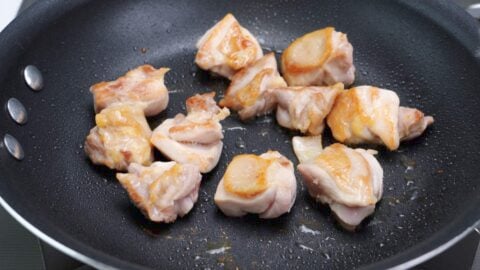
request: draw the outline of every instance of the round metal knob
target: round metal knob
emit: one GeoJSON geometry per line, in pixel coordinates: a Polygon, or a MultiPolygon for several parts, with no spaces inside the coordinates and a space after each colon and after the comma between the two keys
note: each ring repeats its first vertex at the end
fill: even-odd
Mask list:
{"type": "Polygon", "coordinates": [[[7,102],[7,110],[12,119],[17,123],[22,125],[26,123],[28,118],[27,115],[27,111],[23,104],[17,99],[15,98],[10,98],[7,102]]]}
{"type": "Polygon", "coordinates": [[[24,152],[22,147],[21,145],[16,138],[9,134],[5,134],[3,142],[7,150],[12,156],[18,160],[23,160],[24,156],[24,152]]]}
{"type": "Polygon", "coordinates": [[[39,69],[32,65],[28,65],[24,70],[24,78],[26,83],[31,89],[35,91],[39,91],[43,89],[44,84],[43,77],[39,69]]]}

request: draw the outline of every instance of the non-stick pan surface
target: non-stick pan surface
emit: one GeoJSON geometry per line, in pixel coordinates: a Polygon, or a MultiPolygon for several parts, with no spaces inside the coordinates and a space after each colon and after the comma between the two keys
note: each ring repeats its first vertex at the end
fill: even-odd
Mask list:
{"type": "MultiPolygon", "coordinates": [[[[0,122],[0,130],[15,136],[25,148],[26,158],[20,162],[11,158],[3,148],[0,152],[0,196],[16,213],[28,221],[28,226],[49,241],[85,260],[122,268],[200,268],[221,266],[247,268],[348,268],[364,266],[383,268],[400,264],[413,265],[439,251],[471,227],[480,217],[480,136],[480,84],[479,37],[475,24],[458,8],[445,1],[142,1],[113,0],[95,1],[56,1],[40,1],[13,23],[0,37],[0,103],[4,104],[9,97],[16,97],[28,108],[29,120],[25,126],[16,125],[4,112],[0,122]],[[380,146],[379,160],[385,171],[384,196],[375,213],[357,233],[347,233],[335,224],[327,207],[317,205],[307,194],[299,175],[297,200],[292,212],[275,220],[262,220],[254,216],[227,218],[214,206],[213,198],[216,186],[231,158],[238,153],[261,153],[270,149],[278,150],[296,163],[291,147],[291,136],[296,134],[279,127],[272,116],[262,117],[245,124],[235,115],[224,121],[225,136],[223,153],[217,169],[204,176],[198,201],[191,213],[170,225],[149,223],[130,202],[126,193],[117,182],[112,171],[92,165],[84,154],[83,142],[94,122],[92,98],[87,89],[95,82],[114,79],[128,70],[144,63],[172,68],[166,77],[171,100],[167,111],[151,119],[152,128],[163,120],[185,110],[184,100],[191,95],[214,90],[221,96],[228,82],[208,75],[194,66],[195,42],[201,35],[227,12],[232,12],[259,40],[265,51],[281,52],[294,38],[315,29],[332,26],[347,34],[354,47],[356,85],[369,84],[396,90],[404,106],[416,107],[435,117],[436,123],[419,139],[402,145],[397,152],[389,152],[380,146]],[[45,75],[45,89],[39,92],[30,91],[22,79],[21,70],[28,64],[35,64],[45,75]],[[225,253],[207,252],[224,247],[225,253]]],[[[326,131],[324,145],[334,142],[326,131]]]]}

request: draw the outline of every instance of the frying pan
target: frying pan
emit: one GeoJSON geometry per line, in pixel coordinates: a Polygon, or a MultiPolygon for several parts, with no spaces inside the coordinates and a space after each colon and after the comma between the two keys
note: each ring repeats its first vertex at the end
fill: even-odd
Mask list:
{"type": "MultiPolygon", "coordinates": [[[[26,106],[29,118],[25,125],[16,125],[5,112],[1,115],[0,130],[14,136],[25,149],[25,159],[19,161],[10,156],[3,145],[0,151],[0,203],[22,224],[46,242],[88,264],[102,268],[141,269],[146,268],[294,268],[366,268],[411,267],[439,253],[468,233],[480,221],[480,142],[480,123],[477,118],[480,113],[480,40],[476,23],[459,8],[447,1],[213,1],[41,0],[25,12],[0,35],[0,104],[14,96],[26,106]],[[327,207],[319,205],[309,198],[298,174],[299,185],[296,204],[290,213],[274,220],[262,220],[254,216],[227,218],[214,206],[213,197],[216,186],[231,158],[238,153],[262,153],[269,149],[278,150],[296,163],[291,147],[291,136],[297,134],[279,127],[271,115],[242,124],[235,115],[224,121],[225,145],[219,165],[211,173],[204,175],[198,202],[188,215],[169,225],[151,223],[130,203],[127,194],[115,180],[114,172],[91,164],[83,152],[82,143],[95,121],[89,86],[101,80],[112,80],[128,70],[144,63],[172,68],[166,77],[171,99],[168,110],[148,120],[153,128],[165,119],[185,110],[184,100],[193,94],[215,90],[220,97],[229,83],[200,70],[193,64],[196,40],[227,12],[232,12],[260,41],[265,51],[281,52],[293,39],[307,32],[332,25],[346,34],[353,45],[356,68],[356,85],[369,84],[396,90],[404,106],[416,107],[435,117],[436,123],[420,138],[402,145],[397,152],[389,152],[380,146],[378,158],[385,172],[385,193],[374,215],[355,233],[347,233],[336,225],[327,207]],[[23,81],[22,69],[29,64],[37,66],[44,76],[44,90],[32,92],[23,81]]],[[[333,142],[328,130],[324,136],[325,146],[333,142]]]]}

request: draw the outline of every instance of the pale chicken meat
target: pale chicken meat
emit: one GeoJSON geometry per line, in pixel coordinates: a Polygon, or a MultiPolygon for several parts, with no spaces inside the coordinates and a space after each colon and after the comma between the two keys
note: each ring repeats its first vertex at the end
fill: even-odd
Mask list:
{"type": "Polygon", "coordinates": [[[368,143],[383,144],[390,150],[396,150],[399,146],[401,140],[408,140],[417,137],[424,132],[427,127],[434,122],[432,116],[426,116],[418,110],[399,106],[400,101],[396,93],[392,91],[369,86],[359,86],[343,92],[338,97],[332,110],[328,116],[327,123],[330,128],[335,139],[343,143],[350,144],[368,143]]]}
{"type": "Polygon", "coordinates": [[[344,87],[342,83],[338,83],[334,85],[326,87],[297,87],[277,88],[269,91],[274,96],[277,103],[276,117],[278,124],[286,128],[293,129],[311,135],[318,135],[322,133],[325,125],[324,121],[331,110],[338,95],[343,91],[344,87]]]}
{"type": "Polygon", "coordinates": [[[259,156],[251,154],[244,154],[235,156],[227,168],[225,174],[219,183],[214,197],[215,203],[226,216],[238,217],[248,214],[246,213],[258,214],[260,218],[266,219],[279,217],[281,215],[289,212],[294,203],[296,196],[296,180],[293,165],[289,160],[276,151],[269,151],[259,156]]]}
{"type": "Polygon", "coordinates": [[[95,116],[96,127],[91,130],[85,141],[85,149],[86,153],[94,164],[99,164],[121,171],[125,171],[130,163],[138,163],[144,165],[149,165],[153,160],[153,154],[152,147],[149,140],[152,132],[145,118],[143,105],[134,104],[116,103],[103,110],[95,116]]]}
{"type": "Polygon", "coordinates": [[[292,137],[292,144],[294,152],[296,156],[300,163],[306,162],[316,157],[323,149],[322,142],[322,138],[320,134],[316,136],[303,136],[305,137],[297,136],[292,137]]]}
{"type": "Polygon", "coordinates": [[[286,87],[287,85],[283,78],[278,74],[277,63],[274,54],[270,53],[236,73],[232,78],[230,85],[227,90],[225,96],[219,103],[221,106],[225,106],[238,112],[239,115],[242,120],[247,120],[253,117],[268,113],[274,109],[275,103],[271,96],[267,94],[267,90],[280,87],[286,87]]]}
{"type": "Polygon", "coordinates": [[[230,113],[227,108],[219,108],[213,98],[215,94],[214,92],[200,95],[198,94],[186,100],[188,115],[179,114],[171,119],[166,120],[154,130],[151,140],[152,144],[162,153],[170,159],[183,164],[193,164],[199,167],[201,173],[205,173],[211,171],[217,164],[221,154],[223,146],[223,137],[222,128],[220,121],[228,117],[230,113]]]}
{"type": "Polygon", "coordinates": [[[263,56],[262,50],[257,40],[248,30],[241,26],[232,14],[227,14],[222,20],[217,23],[203,35],[197,43],[198,51],[194,62],[201,68],[212,72],[230,79],[236,72],[249,64],[254,62],[263,56]]]}
{"type": "Polygon", "coordinates": [[[338,219],[341,225],[348,230],[354,230],[362,221],[365,218],[373,213],[375,209],[375,204],[381,199],[383,190],[383,170],[373,154],[377,152],[372,150],[354,149],[349,148],[341,144],[336,143],[326,148],[313,159],[299,164],[298,169],[302,175],[310,195],[318,201],[329,205],[332,211],[338,219]]]}
{"type": "MultiPolygon", "coordinates": [[[[218,162],[223,148],[223,142],[220,140],[208,143],[201,143],[195,142],[191,139],[188,141],[179,141],[175,140],[170,131],[177,126],[183,124],[185,121],[185,117],[181,115],[172,119],[167,119],[159,126],[154,131],[151,140],[152,144],[165,156],[170,159],[183,164],[193,164],[199,167],[202,173],[206,173],[212,170],[218,162]]],[[[204,138],[209,139],[204,132],[199,133],[199,135],[202,139],[204,138]]]]}
{"type": "Polygon", "coordinates": [[[94,97],[94,106],[96,113],[115,103],[121,102],[138,103],[144,106],[144,111],[146,116],[152,116],[157,114],[166,109],[169,99],[168,90],[164,83],[164,76],[170,70],[167,68],[156,69],[150,65],[143,65],[127,72],[124,76],[120,77],[114,81],[98,83],[89,88],[94,97]]]}
{"type": "Polygon", "coordinates": [[[149,166],[145,166],[135,163],[130,164],[128,168],[128,173],[117,173],[116,177],[122,185],[127,191],[131,200],[144,214],[148,219],[155,222],[170,223],[175,221],[179,217],[183,217],[192,209],[198,198],[198,194],[201,181],[201,175],[197,166],[186,164],[179,164],[175,162],[154,162],[149,166]]]}
{"type": "Polygon", "coordinates": [[[315,85],[317,86],[330,85],[340,82],[346,85],[350,85],[354,82],[355,74],[355,68],[353,64],[353,48],[347,38],[346,34],[336,31],[331,27],[327,27],[307,34],[297,39],[287,47],[283,53],[281,61],[282,73],[289,86],[308,86],[315,85]]]}
{"type": "Polygon", "coordinates": [[[424,113],[417,109],[413,108],[401,107],[400,105],[399,110],[399,118],[398,122],[399,126],[399,136],[401,141],[411,140],[421,135],[426,129],[429,125],[433,124],[434,120],[432,116],[425,116],[424,113]]]}

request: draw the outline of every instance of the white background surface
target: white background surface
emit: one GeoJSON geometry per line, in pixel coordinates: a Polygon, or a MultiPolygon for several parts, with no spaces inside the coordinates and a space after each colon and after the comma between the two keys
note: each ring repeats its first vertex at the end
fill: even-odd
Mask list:
{"type": "Polygon", "coordinates": [[[16,15],[19,8],[22,2],[22,0],[0,0],[0,30],[1,32],[16,15]]]}

